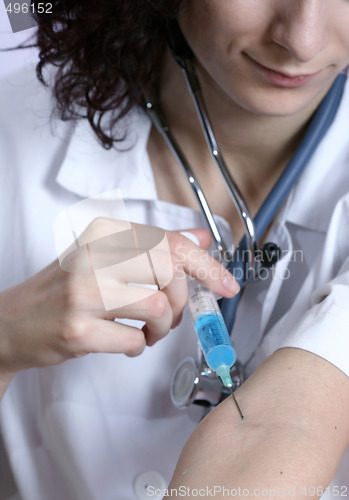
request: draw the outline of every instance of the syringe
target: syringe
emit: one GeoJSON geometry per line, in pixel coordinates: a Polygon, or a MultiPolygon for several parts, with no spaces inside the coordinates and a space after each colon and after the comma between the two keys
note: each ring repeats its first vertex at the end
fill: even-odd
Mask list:
{"type": "Polygon", "coordinates": [[[215,371],[222,381],[225,387],[229,388],[241,417],[244,418],[241,410],[237,402],[232,389],[233,384],[230,374],[230,369],[234,364],[236,360],[236,354],[232,344],[219,307],[213,292],[193,278],[188,278],[188,286],[189,292],[188,305],[194,322],[194,326],[199,339],[208,367],[215,371]]]}

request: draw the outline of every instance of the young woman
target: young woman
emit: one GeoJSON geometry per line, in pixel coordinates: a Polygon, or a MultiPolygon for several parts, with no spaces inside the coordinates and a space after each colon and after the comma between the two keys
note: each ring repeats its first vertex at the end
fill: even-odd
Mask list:
{"type": "Polygon", "coordinates": [[[167,47],[168,20],[176,17],[195,58],[194,62],[210,118],[229,169],[254,216],[299,147],[317,111],[338,75],[349,65],[349,3],[345,0],[226,0],[156,1],[146,2],[53,2],[52,12],[38,14],[39,75],[54,92],[55,102],[29,70],[1,82],[1,110],[2,226],[0,320],[1,428],[14,474],[22,499],[134,499],[172,493],[165,490],[187,437],[193,433],[183,451],[172,482],[173,494],[197,495],[195,488],[209,497],[215,486],[246,496],[270,495],[319,498],[325,491],[328,498],[347,495],[349,385],[348,338],[348,194],[349,188],[348,89],[344,89],[335,117],[314,150],[302,176],[261,240],[277,242],[282,257],[267,278],[244,288],[231,337],[249,378],[235,394],[246,418],[241,420],[229,397],[196,428],[188,413],[171,407],[169,388],[173,371],[183,358],[196,355],[196,340],[185,307],[187,299],[186,274],[192,275],[224,297],[233,297],[239,289],[230,273],[206,253],[211,241],[191,188],[162,138],[143,110],[144,94],[155,94],[174,136],[200,182],[228,248],[244,234],[230,196],[212,160],[181,70],[167,47]],[[51,226],[63,212],[74,230],[74,206],[93,197],[95,203],[86,227],[76,234],[75,251],[58,260],[51,226]],[[146,265],[116,266],[150,251],[154,240],[164,238],[171,255],[171,279],[164,253],[154,253],[152,265],[157,279],[146,265]],[[139,247],[121,245],[119,233],[130,229],[139,247]],[[178,232],[190,229],[199,240],[201,249],[178,232]],[[155,282],[161,290],[153,291],[134,284],[155,282]],[[127,218],[120,208],[120,195],[127,210],[127,218]],[[92,245],[104,238],[105,246],[92,245]]]}

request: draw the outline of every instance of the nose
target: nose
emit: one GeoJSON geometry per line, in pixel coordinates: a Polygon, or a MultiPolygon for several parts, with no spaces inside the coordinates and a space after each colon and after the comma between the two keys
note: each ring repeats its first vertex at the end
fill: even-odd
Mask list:
{"type": "Polygon", "coordinates": [[[326,47],[328,40],[328,30],[326,2],[329,0],[288,0],[281,2],[278,0],[278,11],[272,26],[272,38],[275,43],[283,47],[291,54],[293,58],[300,62],[309,62],[326,47]]]}

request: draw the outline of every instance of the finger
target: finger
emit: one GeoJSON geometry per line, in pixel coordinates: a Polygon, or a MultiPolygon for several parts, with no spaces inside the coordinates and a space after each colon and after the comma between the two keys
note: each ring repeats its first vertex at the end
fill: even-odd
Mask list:
{"type": "Polygon", "coordinates": [[[148,299],[148,306],[149,316],[146,321],[146,323],[142,329],[145,335],[147,345],[150,346],[154,345],[157,341],[164,337],[169,331],[173,322],[173,312],[167,297],[163,292],[158,292],[148,299]]]}
{"type": "Polygon", "coordinates": [[[176,275],[173,279],[168,286],[161,291],[166,294],[172,311],[172,321],[171,328],[173,328],[179,324],[179,321],[183,311],[187,303],[188,297],[188,289],[186,275],[183,270],[181,275],[176,275]]]}
{"type": "Polygon", "coordinates": [[[241,289],[232,274],[222,265],[204,250],[184,236],[179,233],[173,232],[168,234],[170,245],[175,256],[175,268],[174,270],[175,276],[180,276],[180,270],[184,269],[185,273],[197,279],[217,294],[226,297],[232,297],[241,289]]]}
{"type": "Polygon", "coordinates": [[[169,331],[173,322],[173,312],[167,297],[165,293],[158,291],[153,291],[153,293],[143,300],[132,304],[132,307],[121,308],[116,311],[117,317],[121,317],[131,319],[140,320],[145,322],[143,329],[142,329],[145,335],[147,345],[151,346],[166,335],[169,331]]]}
{"type": "MultiPolygon", "coordinates": [[[[163,291],[167,296],[173,312],[173,320],[171,328],[177,326],[182,315],[183,310],[186,305],[188,298],[187,276],[184,269],[180,263],[176,263],[176,259],[174,256],[173,259],[174,277],[168,286],[163,289],[163,291]]],[[[196,239],[202,248],[209,248],[211,243],[211,236],[208,231],[201,229],[193,229],[179,233],[183,235],[187,240],[189,236],[190,242],[194,243],[194,248],[199,248],[196,244],[196,239]],[[190,238],[192,234],[194,236],[194,240],[190,238]]],[[[207,261],[207,252],[201,254],[207,261]]],[[[221,266],[220,271],[225,272],[225,268],[221,266]]],[[[216,265],[216,261],[212,260],[210,256],[210,261],[216,265]]],[[[210,269],[210,273],[215,273],[215,270],[210,269]]]]}
{"type": "MultiPolygon", "coordinates": [[[[144,321],[145,325],[143,331],[146,337],[146,341],[147,345],[152,345],[168,333],[173,322],[173,312],[166,294],[157,290],[153,290],[143,289],[147,291],[147,296],[141,300],[134,301],[116,309],[106,311],[103,317],[112,321],[115,318],[137,320],[144,321]]],[[[120,293],[124,298],[127,293],[130,294],[130,289],[139,288],[141,291],[143,287],[139,287],[123,285],[121,289],[125,291],[120,293]]]]}
{"type": "Polygon", "coordinates": [[[74,299],[74,308],[80,311],[85,311],[89,313],[89,318],[95,318],[109,320],[114,320],[115,318],[139,320],[144,321],[147,325],[145,331],[147,338],[147,343],[151,345],[168,333],[173,321],[173,313],[167,297],[165,293],[159,291],[157,287],[143,286],[119,283],[115,282],[112,275],[106,273],[103,280],[96,278],[92,275],[71,275],[75,283],[74,288],[75,292],[70,302],[74,299]]]}
{"type": "Polygon", "coordinates": [[[74,352],[78,355],[90,353],[123,353],[132,356],[136,356],[142,353],[146,344],[145,334],[138,328],[112,321],[101,319],[93,319],[84,325],[82,333],[69,339],[69,351],[74,352]]]}

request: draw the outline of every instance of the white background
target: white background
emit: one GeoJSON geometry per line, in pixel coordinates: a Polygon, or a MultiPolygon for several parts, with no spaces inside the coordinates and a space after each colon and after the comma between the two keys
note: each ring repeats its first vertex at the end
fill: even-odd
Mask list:
{"type": "MultiPolygon", "coordinates": [[[[27,40],[31,35],[35,34],[35,28],[33,28],[16,33],[12,33],[10,23],[9,23],[3,0],[0,0],[0,49],[15,46],[27,40]]],[[[5,52],[0,52],[0,76],[9,72],[25,64],[32,62],[36,62],[38,59],[38,53],[37,49],[22,49],[20,50],[5,52]]]]}

